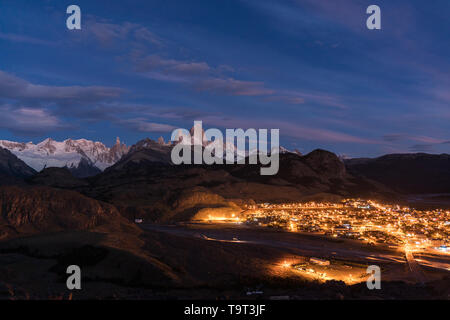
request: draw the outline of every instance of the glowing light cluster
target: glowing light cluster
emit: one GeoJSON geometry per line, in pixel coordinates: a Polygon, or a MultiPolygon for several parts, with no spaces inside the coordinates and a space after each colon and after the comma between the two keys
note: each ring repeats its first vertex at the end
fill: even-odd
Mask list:
{"type": "Polygon", "coordinates": [[[402,250],[407,243],[411,251],[432,250],[443,252],[448,252],[448,247],[450,240],[450,212],[443,210],[417,210],[412,208],[396,205],[382,204],[372,200],[347,199],[339,203],[320,202],[275,204],[265,203],[249,206],[246,223],[252,225],[281,228],[291,232],[309,232],[325,234],[335,238],[347,238],[360,240],[373,245],[382,244],[397,246],[402,250]]]}

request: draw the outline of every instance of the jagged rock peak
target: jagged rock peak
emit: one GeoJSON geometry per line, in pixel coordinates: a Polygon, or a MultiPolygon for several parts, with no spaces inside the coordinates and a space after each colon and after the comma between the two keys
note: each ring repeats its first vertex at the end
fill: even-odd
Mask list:
{"type": "Polygon", "coordinates": [[[80,162],[83,158],[88,160],[99,169],[103,170],[117,162],[123,155],[127,153],[129,149],[125,144],[121,144],[118,138],[117,143],[111,148],[106,147],[103,143],[82,139],[75,140],[73,139],[67,139],[61,142],[56,141],[50,138],[48,138],[38,144],[28,143],[22,143],[0,140],[0,147],[6,148],[31,167],[38,171],[46,167],[77,167],[80,162]]]}

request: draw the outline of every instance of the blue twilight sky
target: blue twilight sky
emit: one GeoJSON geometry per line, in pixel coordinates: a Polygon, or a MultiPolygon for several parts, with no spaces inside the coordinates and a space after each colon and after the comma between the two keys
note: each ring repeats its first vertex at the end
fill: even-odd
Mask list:
{"type": "Polygon", "coordinates": [[[156,138],[162,135],[167,139],[174,128],[190,128],[195,120],[202,120],[205,128],[280,128],[282,146],[307,152],[319,147],[353,157],[399,152],[449,153],[450,146],[450,0],[398,0],[277,0],[110,0],[106,1],[82,0],[0,0],[0,139],[38,142],[48,137],[60,140],[68,138],[86,138],[112,145],[117,135],[128,145],[146,137],[156,138]],[[80,6],[82,14],[82,31],[66,29],[66,8],[72,4],[80,6]],[[373,3],[381,7],[382,30],[368,30],[366,8],[373,3]]]}

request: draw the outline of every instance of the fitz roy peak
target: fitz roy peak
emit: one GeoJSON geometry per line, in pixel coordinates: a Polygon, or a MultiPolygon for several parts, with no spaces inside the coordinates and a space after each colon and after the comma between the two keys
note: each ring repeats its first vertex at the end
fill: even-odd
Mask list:
{"type": "Polygon", "coordinates": [[[25,143],[16,142],[4,140],[0,140],[0,146],[10,151],[29,166],[38,171],[48,167],[59,167],[78,168],[80,164],[84,165],[88,164],[101,170],[105,169],[117,162],[124,154],[128,153],[129,149],[125,144],[122,144],[118,137],[115,145],[110,148],[106,147],[103,143],[82,139],[75,140],[69,139],[59,142],[49,138],[37,144],[31,142],[25,143]]]}

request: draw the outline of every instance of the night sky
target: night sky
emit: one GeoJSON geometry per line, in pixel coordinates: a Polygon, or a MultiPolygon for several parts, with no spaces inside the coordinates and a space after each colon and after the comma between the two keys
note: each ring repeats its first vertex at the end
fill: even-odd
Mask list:
{"type": "Polygon", "coordinates": [[[271,1],[259,0],[175,0],[44,1],[0,0],[0,139],[38,142],[48,137],[56,139],[85,138],[112,145],[118,135],[126,144],[132,144],[143,138],[169,137],[174,128],[190,128],[195,120],[203,120],[205,128],[280,128],[282,146],[306,153],[318,147],[352,157],[378,156],[383,154],[411,152],[450,153],[450,1],[446,0],[353,0],[326,1],[322,0],[271,1]],[[72,4],[80,6],[82,14],[82,30],[68,30],[66,8],[72,4]],[[382,30],[368,30],[366,9],[371,3],[381,7],[382,30]]]}

